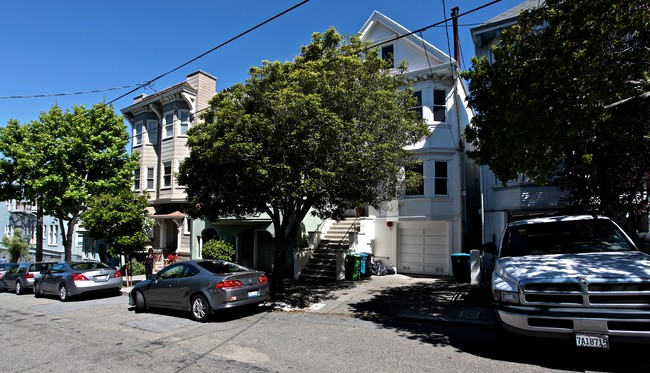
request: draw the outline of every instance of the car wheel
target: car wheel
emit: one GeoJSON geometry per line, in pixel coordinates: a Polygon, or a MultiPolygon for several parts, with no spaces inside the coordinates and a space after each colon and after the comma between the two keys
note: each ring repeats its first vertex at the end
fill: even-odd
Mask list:
{"type": "Polygon", "coordinates": [[[194,297],[193,296],[190,306],[191,315],[193,320],[200,322],[205,322],[211,315],[211,308],[205,297],[201,295],[198,295],[194,297]]]}
{"type": "Polygon", "coordinates": [[[141,292],[137,291],[133,293],[133,294],[135,302],[135,312],[139,313],[140,312],[145,312],[147,309],[146,301],[143,294],[141,292]]]}
{"type": "Polygon", "coordinates": [[[16,295],[20,295],[23,294],[23,290],[20,281],[17,281],[15,287],[15,289],[16,295]]]}
{"type": "Polygon", "coordinates": [[[65,284],[61,284],[59,288],[59,297],[62,302],[64,302],[68,300],[70,296],[69,295],[67,287],[65,284]]]}
{"type": "Polygon", "coordinates": [[[35,282],[34,287],[34,294],[37,298],[42,296],[41,290],[40,288],[40,284],[37,282],[35,282]]]}

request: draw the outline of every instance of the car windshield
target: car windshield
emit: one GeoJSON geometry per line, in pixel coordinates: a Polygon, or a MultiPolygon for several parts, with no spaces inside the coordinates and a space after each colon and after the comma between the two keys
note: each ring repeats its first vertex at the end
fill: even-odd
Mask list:
{"type": "Polygon", "coordinates": [[[71,268],[75,270],[87,270],[100,269],[104,269],[111,268],[106,265],[106,264],[99,262],[82,262],[78,263],[74,263],[70,265],[71,268]]]}
{"type": "Polygon", "coordinates": [[[14,263],[3,263],[1,264],[0,265],[0,270],[6,270],[12,268],[12,267],[18,265],[14,263]]]}
{"type": "Polygon", "coordinates": [[[525,224],[509,227],[505,232],[500,255],[501,257],[516,256],[595,252],[630,251],[636,251],[636,249],[615,225],[609,220],[605,219],[591,220],[572,220],[525,224]]]}
{"type": "Polygon", "coordinates": [[[235,263],[224,261],[204,261],[197,264],[212,273],[218,274],[223,273],[241,272],[250,271],[250,269],[235,263]]]}

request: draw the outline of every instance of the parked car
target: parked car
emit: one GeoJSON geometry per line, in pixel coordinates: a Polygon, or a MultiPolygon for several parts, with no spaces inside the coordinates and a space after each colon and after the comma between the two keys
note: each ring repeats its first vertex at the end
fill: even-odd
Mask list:
{"type": "Polygon", "coordinates": [[[61,262],[56,264],[49,270],[43,273],[41,277],[35,282],[34,292],[36,296],[47,295],[45,294],[57,295],[61,301],[66,301],[75,296],[92,292],[120,292],[123,285],[122,275],[119,270],[110,267],[102,262],[90,261],[82,262],[61,262]]]}
{"type": "Polygon", "coordinates": [[[492,291],[497,319],[505,331],[530,337],[544,337],[573,340],[577,347],[609,348],[612,341],[650,343],[650,256],[638,250],[632,241],[620,227],[607,217],[584,215],[579,216],[556,216],[517,221],[509,224],[504,233],[491,281],[492,291]]]}
{"type": "Polygon", "coordinates": [[[18,263],[0,263],[0,291],[6,291],[6,286],[5,286],[3,281],[2,280],[7,271],[8,271],[12,268],[18,266],[18,263]]]}
{"type": "Polygon", "coordinates": [[[15,291],[17,295],[19,295],[33,291],[35,280],[40,274],[42,272],[52,267],[56,262],[21,262],[6,272],[2,277],[2,288],[5,290],[10,290],[15,291]]]}
{"type": "Polygon", "coordinates": [[[135,307],[136,312],[142,312],[152,308],[165,308],[186,311],[190,311],[192,319],[201,322],[207,321],[214,311],[235,307],[258,304],[268,300],[270,296],[268,278],[264,272],[254,270],[232,262],[217,260],[204,260],[202,261],[183,261],[170,265],[148,279],[137,283],[129,294],[129,304],[135,307]]]}

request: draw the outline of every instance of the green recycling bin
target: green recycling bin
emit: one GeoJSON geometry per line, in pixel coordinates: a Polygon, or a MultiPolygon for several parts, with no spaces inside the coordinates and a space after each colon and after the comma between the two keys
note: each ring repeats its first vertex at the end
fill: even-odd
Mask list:
{"type": "Polygon", "coordinates": [[[361,275],[361,263],[362,257],[357,254],[348,254],[345,258],[345,280],[359,280],[361,275]]]}

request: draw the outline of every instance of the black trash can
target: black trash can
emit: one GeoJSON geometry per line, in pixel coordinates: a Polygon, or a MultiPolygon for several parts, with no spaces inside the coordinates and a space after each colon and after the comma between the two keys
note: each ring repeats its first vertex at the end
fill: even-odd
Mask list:
{"type": "Polygon", "coordinates": [[[469,283],[471,278],[470,261],[470,254],[466,253],[455,253],[451,255],[452,267],[452,271],[454,275],[456,282],[469,283]]]}

